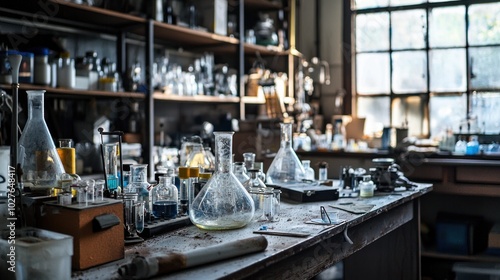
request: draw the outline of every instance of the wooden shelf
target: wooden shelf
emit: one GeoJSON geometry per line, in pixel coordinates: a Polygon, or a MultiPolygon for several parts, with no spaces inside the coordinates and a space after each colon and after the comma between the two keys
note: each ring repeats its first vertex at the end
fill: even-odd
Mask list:
{"type": "Polygon", "coordinates": [[[252,96],[243,96],[241,99],[242,103],[249,104],[265,104],[265,99],[264,97],[252,96]]]}
{"type": "Polygon", "coordinates": [[[465,255],[458,255],[438,252],[432,249],[423,248],[422,253],[421,252],[422,257],[434,258],[441,259],[456,261],[463,261],[486,262],[500,262],[500,256],[489,255],[485,254],[465,255]]]}
{"type": "MultiPolygon", "coordinates": [[[[54,88],[46,86],[42,86],[29,84],[21,84],[19,89],[20,91],[35,90],[45,90],[47,94],[55,95],[74,96],[83,96],[100,97],[123,98],[131,98],[144,99],[146,95],[142,93],[124,92],[112,92],[108,91],[88,90],[69,89],[59,88],[54,88]]],[[[10,85],[1,84],[0,88],[8,90],[12,89],[10,85]]]]}
{"type": "Polygon", "coordinates": [[[188,102],[211,103],[240,103],[240,97],[228,96],[208,96],[204,95],[188,96],[184,96],[169,94],[164,94],[160,92],[155,92],[153,95],[153,99],[158,100],[168,101],[181,102],[188,102]]]}
{"type": "Polygon", "coordinates": [[[257,9],[272,9],[276,10],[284,8],[283,7],[282,3],[280,1],[272,0],[244,0],[244,4],[246,8],[257,9]]]}

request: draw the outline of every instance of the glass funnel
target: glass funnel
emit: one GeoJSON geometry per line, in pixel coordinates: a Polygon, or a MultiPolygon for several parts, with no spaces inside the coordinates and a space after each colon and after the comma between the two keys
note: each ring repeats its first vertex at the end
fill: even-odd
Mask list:
{"type": "Polygon", "coordinates": [[[210,230],[219,230],[234,229],[243,227],[251,221],[255,210],[253,199],[234,175],[232,169],[232,144],[234,132],[214,132],[215,138],[215,146],[216,168],[214,173],[201,190],[194,200],[189,209],[189,217],[193,224],[200,228],[210,230]]]}
{"type": "Polygon", "coordinates": [[[23,172],[22,179],[26,187],[30,187],[32,191],[40,191],[49,193],[51,189],[57,186],[57,182],[61,174],[65,172],[48,128],[44,119],[44,90],[35,90],[31,91],[27,91],[28,97],[28,119],[19,141],[19,149],[18,158],[23,172]]]}
{"type": "Polygon", "coordinates": [[[272,162],[267,172],[266,182],[272,184],[292,184],[301,182],[305,177],[305,171],[300,161],[292,147],[292,123],[281,123],[281,137],[280,148],[272,162]]]}

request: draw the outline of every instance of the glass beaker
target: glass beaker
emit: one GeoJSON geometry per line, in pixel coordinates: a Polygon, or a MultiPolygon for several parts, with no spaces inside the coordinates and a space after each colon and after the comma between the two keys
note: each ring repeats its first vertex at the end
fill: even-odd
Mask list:
{"type": "Polygon", "coordinates": [[[76,153],[75,149],[73,145],[73,140],[71,139],[59,139],[59,146],[57,149],[58,154],[63,165],[65,172],[71,174],[76,174],[76,153]]]}
{"type": "Polygon", "coordinates": [[[159,183],[152,189],[153,214],[156,218],[169,219],[175,218],[178,213],[178,191],[176,187],[172,183],[172,176],[159,176],[159,183]]]}
{"type": "Polygon", "coordinates": [[[194,200],[189,209],[189,217],[193,224],[202,229],[213,230],[217,230],[234,229],[243,227],[251,221],[255,210],[253,199],[234,175],[232,169],[232,145],[234,132],[214,132],[215,138],[215,146],[216,168],[214,173],[194,200]]]}
{"type": "Polygon", "coordinates": [[[60,159],[48,128],[44,119],[44,90],[31,90],[27,91],[28,97],[28,119],[19,141],[19,148],[18,157],[23,173],[22,177],[25,187],[29,187],[33,191],[40,191],[49,194],[51,189],[57,186],[57,182],[60,175],[64,173],[64,168],[60,159]]]}
{"type": "Polygon", "coordinates": [[[119,184],[118,179],[118,143],[109,143],[103,144],[104,162],[104,167],[106,175],[107,188],[110,192],[110,193],[117,190],[119,184]]]}
{"type": "Polygon", "coordinates": [[[127,232],[129,236],[135,236],[136,234],[136,207],[138,195],[135,193],[124,193],[123,195],[124,211],[124,215],[125,225],[127,232]]]}
{"type": "Polygon", "coordinates": [[[310,160],[302,160],[302,164],[305,171],[305,178],[303,178],[307,180],[314,181],[315,179],[315,174],[314,170],[310,165],[310,160]]]}
{"type": "Polygon", "coordinates": [[[273,221],[273,199],[274,195],[273,188],[268,187],[260,180],[259,175],[259,169],[249,169],[248,172],[251,178],[246,182],[244,186],[249,193],[252,198],[254,202],[255,208],[254,221],[273,221]]]}
{"type": "Polygon", "coordinates": [[[281,137],[280,148],[272,162],[267,172],[267,183],[280,185],[281,184],[292,184],[301,182],[305,177],[305,171],[300,161],[292,147],[292,123],[281,123],[281,137]]]}

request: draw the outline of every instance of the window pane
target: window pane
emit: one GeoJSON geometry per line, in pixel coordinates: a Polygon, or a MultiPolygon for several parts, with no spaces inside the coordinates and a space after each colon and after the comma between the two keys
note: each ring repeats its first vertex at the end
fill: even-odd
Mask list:
{"type": "Polygon", "coordinates": [[[466,64],[465,49],[448,49],[444,50],[431,50],[429,55],[430,61],[430,90],[438,92],[460,92],[466,90],[466,64]]]}
{"type": "Polygon", "coordinates": [[[392,126],[400,128],[401,127],[408,127],[408,136],[419,136],[427,133],[427,126],[424,120],[424,114],[422,106],[422,99],[418,96],[410,96],[412,97],[399,98],[393,99],[392,112],[392,126]]]}
{"type": "Polygon", "coordinates": [[[472,95],[471,102],[471,113],[473,117],[477,116],[477,121],[478,129],[482,132],[489,134],[500,134],[500,115],[498,111],[500,107],[500,92],[479,92],[472,95]]]}
{"type": "Polygon", "coordinates": [[[429,14],[429,47],[444,47],[465,46],[465,6],[458,6],[456,7],[436,8],[431,10],[429,14]]]}
{"type": "Polygon", "coordinates": [[[365,135],[375,135],[380,137],[382,135],[383,127],[389,126],[390,122],[390,97],[358,97],[357,102],[357,110],[359,118],[366,118],[364,131],[365,135]]]}
{"type": "Polygon", "coordinates": [[[406,49],[425,48],[426,20],[426,14],[424,10],[410,10],[408,11],[393,12],[391,21],[392,35],[391,41],[392,41],[392,49],[406,49]]]}
{"type": "Polygon", "coordinates": [[[500,3],[494,3],[490,4],[483,4],[471,5],[469,9],[469,45],[475,45],[496,44],[500,43],[500,3]]]}
{"type": "Polygon", "coordinates": [[[364,14],[356,16],[356,50],[359,52],[364,51],[389,50],[389,13],[375,13],[373,14],[364,14]]]}
{"type": "Polygon", "coordinates": [[[498,67],[500,64],[500,47],[484,47],[480,48],[470,48],[470,53],[472,68],[472,72],[471,87],[475,89],[500,88],[500,73],[498,67]]]}
{"type": "Polygon", "coordinates": [[[392,57],[393,69],[392,79],[394,93],[402,93],[427,92],[427,61],[426,52],[422,51],[406,51],[404,52],[394,52],[392,57]]]}
{"type": "Polygon", "coordinates": [[[389,53],[369,53],[367,54],[358,54],[356,57],[356,88],[358,93],[369,94],[386,93],[390,93],[390,84],[389,53]]]}
{"type": "Polygon", "coordinates": [[[388,6],[388,4],[389,0],[355,0],[355,9],[373,8],[378,7],[384,7],[388,6]]]}
{"type": "Polygon", "coordinates": [[[431,96],[429,103],[430,125],[430,132],[432,136],[438,136],[442,132],[449,128],[450,128],[456,133],[458,133],[460,124],[466,117],[467,99],[465,93],[464,94],[449,96],[431,96]]]}
{"type": "Polygon", "coordinates": [[[424,3],[427,1],[425,0],[390,0],[390,6],[400,6],[404,5],[419,4],[424,3]]]}

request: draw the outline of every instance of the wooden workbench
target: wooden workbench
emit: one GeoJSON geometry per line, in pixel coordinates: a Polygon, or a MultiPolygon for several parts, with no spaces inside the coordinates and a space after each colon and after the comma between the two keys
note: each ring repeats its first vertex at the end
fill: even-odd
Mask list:
{"type": "MultiPolygon", "coordinates": [[[[269,245],[265,251],[194,268],[189,269],[169,275],[158,277],[158,279],[243,279],[247,278],[270,279],[308,279],[343,259],[344,267],[344,279],[420,279],[419,197],[432,190],[432,185],[420,184],[416,190],[377,195],[371,198],[343,198],[333,201],[298,204],[282,203],[280,221],[264,224],[277,230],[298,230],[312,232],[310,236],[303,238],[266,235],[269,245]],[[334,226],[312,225],[304,222],[320,217],[320,205],[326,206],[328,213],[337,212],[340,219],[346,219],[343,223],[334,226]],[[328,206],[347,202],[358,204],[371,204],[375,205],[369,212],[362,214],[354,214],[328,206]],[[353,244],[348,243],[345,234],[352,240],[353,244]]],[[[203,247],[256,235],[252,232],[261,228],[262,223],[255,222],[241,229],[226,231],[206,231],[190,226],[147,240],[139,244],[127,246],[125,250],[125,259],[87,270],[73,273],[73,279],[120,279],[117,270],[123,264],[128,263],[137,252],[143,255],[159,253],[175,250],[184,252],[203,247]]]]}

